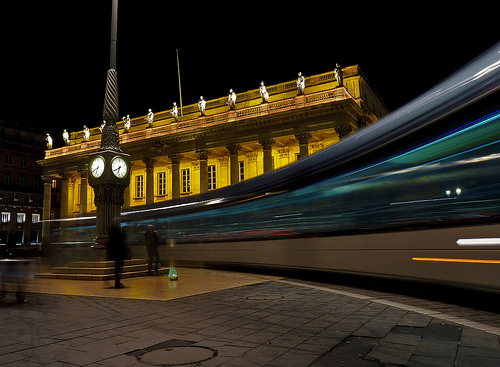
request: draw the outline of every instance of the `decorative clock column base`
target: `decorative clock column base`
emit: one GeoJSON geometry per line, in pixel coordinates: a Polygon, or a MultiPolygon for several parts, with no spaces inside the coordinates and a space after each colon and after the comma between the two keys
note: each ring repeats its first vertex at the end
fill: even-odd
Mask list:
{"type": "Polygon", "coordinates": [[[115,184],[100,184],[94,186],[95,197],[94,201],[97,208],[96,239],[93,248],[97,250],[103,249],[107,249],[109,241],[109,231],[113,224],[119,225],[120,223],[121,208],[124,203],[124,197],[123,197],[126,186],[115,184]]]}

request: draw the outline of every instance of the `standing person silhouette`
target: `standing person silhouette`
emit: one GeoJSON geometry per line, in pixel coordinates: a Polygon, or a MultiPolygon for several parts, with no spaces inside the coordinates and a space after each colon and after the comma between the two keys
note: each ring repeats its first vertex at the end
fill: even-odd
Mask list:
{"type": "Polygon", "coordinates": [[[114,220],[111,229],[110,227],[109,248],[109,258],[115,262],[115,267],[114,271],[115,279],[115,288],[120,288],[124,287],[120,280],[124,262],[127,258],[126,237],[117,220],[114,220]]]}
{"type": "Polygon", "coordinates": [[[159,238],[154,229],[153,225],[149,225],[146,230],[145,235],[145,242],[147,250],[149,256],[148,267],[148,275],[152,275],[152,266],[153,260],[155,263],[155,275],[159,275],[159,271],[160,259],[158,250],[159,242],[158,244],[159,238]]]}

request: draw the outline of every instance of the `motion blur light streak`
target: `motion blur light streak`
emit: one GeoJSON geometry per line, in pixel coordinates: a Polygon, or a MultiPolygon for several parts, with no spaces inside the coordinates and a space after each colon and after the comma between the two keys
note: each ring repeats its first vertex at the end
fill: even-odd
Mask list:
{"type": "Polygon", "coordinates": [[[463,263],[467,263],[486,264],[500,264],[500,260],[489,260],[473,259],[441,258],[422,258],[412,257],[412,260],[415,261],[437,262],[442,262],[463,263]]]}
{"type": "MultiPolygon", "coordinates": [[[[159,236],[175,244],[166,254],[172,262],[207,266],[240,266],[333,271],[442,282],[500,291],[500,278],[496,267],[482,266],[484,271],[461,271],[462,264],[500,264],[500,248],[480,248],[481,244],[494,246],[500,230],[500,172],[497,161],[500,150],[500,67],[499,45],[419,98],[391,115],[330,147],[278,170],[191,198],[185,198],[167,203],[158,203],[125,213],[123,223],[132,247],[143,247],[144,231],[149,224],[154,225],[159,236]],[[428,271],[428,263],[439,263],[439,272],[428,271]],[[496,239],[490,243],[473,239],[477,237],[496,239]]],[[[58,234],[71,240],[85,234],[76,220],[74,227],[63,225],[58,234]]]]}
{"type": "Polygon", "coordinates": [[[473,238],[471,239],[458,239],[456,243],[460,246],[496,246],[500,246],[500,238],[473,238]]]}

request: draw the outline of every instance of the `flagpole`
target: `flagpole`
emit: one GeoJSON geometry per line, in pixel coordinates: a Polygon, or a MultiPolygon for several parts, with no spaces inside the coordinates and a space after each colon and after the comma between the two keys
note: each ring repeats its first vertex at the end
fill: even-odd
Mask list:
{"type": "Polygon", "coordinates": [[[178,78],[179,86],[180,104],[181,117],[181,121],[183,121],[183,110],[182,97],[181,86],[180,73],[179,62],[178,49],[176,49],[177,60],[178,78]]]}

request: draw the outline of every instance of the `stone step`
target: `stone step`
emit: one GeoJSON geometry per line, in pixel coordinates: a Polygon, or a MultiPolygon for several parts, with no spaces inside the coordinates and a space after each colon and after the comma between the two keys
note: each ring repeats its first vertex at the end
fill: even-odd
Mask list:
{"type": "MultiPolygon", "coordinates": [[[[67,267],[74,268],[103,268],[114,267],[114,261],[75,261],[77,262],[72,262],[68,263],[67,267]]],[[[147,264],[147,261],[144,259],[132,259],[130,260],[125,260],[124,264],[125,266],[130,265],[134,265],[147,264]]]]}
{"type": "MultiPolygon", "coordinates": [[[[52,268],[51,271],[52,274],[80,274],[97,275],[114,274],[114,262],[112,267],[104,267],[96,268],[91,267],[87,268],[83,267],[60,267],[52,268]]],[[[130,272],[147,270],[148,266],[147,264],[141,264],[139,265],[124,265],[123,272],[130,272]]]]}
{"type": "MultiPolygon", "coordinates": [[[[58,267],[51,269],[51,273],[43,273],[35,274],[35,278],[46,279],[88,280],[93,281],[97,281],[114,280],[114,261],[101,261],[97,262],[83,261],[69,263],[67,267],[58,267]]],[[[129,278],[146,276],[148,272],[148,266],[145,259],[134,259],[130,260],[125,260],[121,278],[129,278]]],[[[162,275],[167,274],[169,270],[168,268],[159,269],[159,273],[162,275]]]]}
{"type": "MultiPolygon", "coordinates": [[[[41,273],[35,274],[35,278],[44,279],[55,279],[78,280],[97,281],[114,280],[114,274],[63,274],[41,273]]],[[[122,272],[121,278],[123,279],[147,276],[147,268],[146,270],[130,272],[122,272]]],[[[159,272],[162,276],[168,274],[168,269],[160,269],[159,272]]]]}

